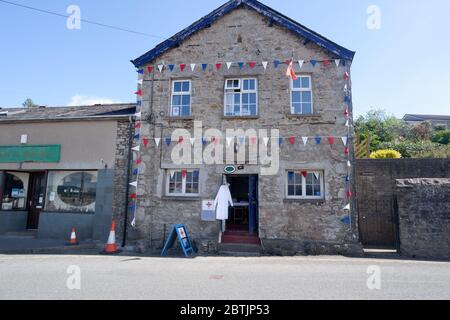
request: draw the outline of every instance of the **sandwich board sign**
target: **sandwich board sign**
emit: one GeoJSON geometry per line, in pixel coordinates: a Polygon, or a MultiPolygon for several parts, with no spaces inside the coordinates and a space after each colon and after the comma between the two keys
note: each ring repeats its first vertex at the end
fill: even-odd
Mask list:
{"type": "Polygon", "coordinates": [[[176,239],[178,238],[181,247],[186,257],[189,257],[189,255],[194,253],[193,247],[187,231],[186,227],[183,223],[182,225],[174,225],[166,241],[160,256],[166,256],[169,250],[174,244],[176,239]]]}

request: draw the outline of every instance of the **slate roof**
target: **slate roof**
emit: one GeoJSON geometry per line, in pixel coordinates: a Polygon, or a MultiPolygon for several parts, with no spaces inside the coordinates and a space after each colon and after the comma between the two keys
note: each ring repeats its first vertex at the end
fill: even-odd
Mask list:
{"type": "Polygon", "coordinates": [[[23,121],[61,120],[80,119],[80,120],[128,117],[130,115],[134,115],[136,111],[136,104],[129,103],[127,104],[117,104],[99,105],[85,106],[63,107],[44,107],[22,108],[0,108],[0,122],[23,121]]]}
{"type": "Polygon", "coordinates": [[[159,44],[153,49],[136,59],[131,61],[134,65],[138,68],[154,60],[169,50],[178,46],[185,40],[195,33],[210,26],[221,17],[242,6],[255,11],[269,19],[274,24],[284,27],[300,37],[313,42],[327,51],[342,59],[349,60],[353,60],[355,53],[335,43],[330,40],[280,13],[256,0],[231,0],[212,12],[178,33],[167,40],[159,44]]]}
{"type": "Polygon", "coordinates": [[[450,115],[422,115],[406,114],[403,119],[403,120],[408,121],[428,121],[432,120],[441,121],[450,121],[450,115]]]}

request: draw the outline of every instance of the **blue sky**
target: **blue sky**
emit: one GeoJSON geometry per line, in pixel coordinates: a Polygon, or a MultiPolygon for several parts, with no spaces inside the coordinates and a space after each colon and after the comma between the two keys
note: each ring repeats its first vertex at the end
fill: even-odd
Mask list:
{"type": "MultiPolygon", "coordinates": [[[[353,66],[353,87],[355,114],[362,114],[374,107],[384,109],[400,117],[407,113],[450,114],[450,61],[448,57],[450,46],[448,33],[450,29],[450,1],[446,0],[317,0],[313,1],[297,0],[263,0],[266,4],[349,49],[357,51],[353,66]],[[381,10],[381,30],[369,30],[365,24],[368,18],[367,9],[369,5],[378,5],[381,10]]],[[[5,107],[19,106],[28,96],[40,105],[63,106],[71,103],[96,102],[129,102],[135,100],[136,74],[130,61],[159,43],[161,39],[142,36],[108,29],[83,23],[81,30],[67,30],[65,19],[19,8],[0,3],[0,106],[5,107]]],[[[197,0],[193,1],[171,0],[159,1],[137,0],[120,1],[116,0],[57,0],[10,0],[23,4],[64,14],[69,5],[74,4],[80,6],[82,18],[164,37],[172,35],[222,4],[226,0],[197,0]]]]}

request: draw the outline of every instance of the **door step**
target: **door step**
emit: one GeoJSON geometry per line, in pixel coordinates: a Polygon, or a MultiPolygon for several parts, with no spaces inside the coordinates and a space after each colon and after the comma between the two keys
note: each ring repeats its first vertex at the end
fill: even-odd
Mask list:
{"type": "Polygon", "coordinates": [[[221,255],[239,257],[257,257],[261,256],[262,252],[262,248],[260,245],[252,244],[242,244],[226,243],[222,243],[220,244],[219,245],[219,254],[221,255]]]}
{"type": "Polygon", "coordinates": [[[249,234],[248,231],[228,230],[222,235],[222,243],[237,244],[247,244],[260,245],[260,240],[258,236],[249,234]]]}

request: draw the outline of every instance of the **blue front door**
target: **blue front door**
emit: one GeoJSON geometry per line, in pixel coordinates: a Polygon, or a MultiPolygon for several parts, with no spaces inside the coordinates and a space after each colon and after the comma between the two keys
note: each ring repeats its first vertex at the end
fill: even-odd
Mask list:
{"type": "Polygon", "coordinates": [[[258,217],[258,206],[259,208],[258,201],[258,176],[256,175],[251,175],[253,176],[249,176],[249,233],[252,234],[258,234],[258,224],[259,226],[258,217]]]}

